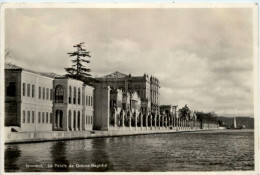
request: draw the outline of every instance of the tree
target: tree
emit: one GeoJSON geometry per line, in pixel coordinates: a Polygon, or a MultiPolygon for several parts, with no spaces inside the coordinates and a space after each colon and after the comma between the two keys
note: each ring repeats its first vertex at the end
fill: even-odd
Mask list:
{"type": "Polygon", "coordinates": [[[91,57],[90,55],[90,51],[86,51],[86,49],[84,49],[84,42],[77,44],[72,47],[76,47],[77,49],[76,51],[69,53],[68,53],[70,57],[75,57],[73,56],[77,57],[71,60],[73,64],[72,63],[72,67],[66,68],[65,69],[68,74],[66,74],[67,77],[76,78],[74,79],[82,80],[87,77],[91,77],[91,73],[90,75],[89,73],[91,70],[82,64],[85,63],[90,63],[90,60],[87,60],[81,57],[91,57]]]}
{"type": "Polygon", "coordinates": [[[188,106],[187,107],[187,103],[183,108],[180,109],[181,117],[188,119],[190,115],[191,112],[188,106]]]}

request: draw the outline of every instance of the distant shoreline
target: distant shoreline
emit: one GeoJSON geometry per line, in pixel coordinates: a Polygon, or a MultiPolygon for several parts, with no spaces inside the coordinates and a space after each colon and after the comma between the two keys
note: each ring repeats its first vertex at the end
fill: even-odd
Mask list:
{"type": "Polygon", "coordinates": [[[222,130],[210,130],[196,131],[191,131],[191,133],[210,133],[225,132],[254,132],[254,129],[224,129],[222,130]]]}

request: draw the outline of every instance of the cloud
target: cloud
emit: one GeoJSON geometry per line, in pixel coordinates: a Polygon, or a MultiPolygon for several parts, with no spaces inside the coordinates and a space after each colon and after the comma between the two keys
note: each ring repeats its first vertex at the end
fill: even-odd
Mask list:
{"type": "Polygon", "coordinates": [[[40,71],[47,71],[64,74],[64,67],[70,66],[70,59],[66,53],[74,50],[73,44],[85,41],[87,49],[91,51],[91,67],[93,76],[101,76],[116,71],[141,76],[145,73],[158,77],[161,84],[161,104],[172,104],[181,106],[188,104],[193,110],[214,111],[218,114],[235,114],[248,115],[253,113],[253,32],[252,9],[248,8],[231,9],[233,8],[177,9],[85,9],[6,9],[6,45],[12,52],[11,58],[7,60],[24,67],[40,71]]]}

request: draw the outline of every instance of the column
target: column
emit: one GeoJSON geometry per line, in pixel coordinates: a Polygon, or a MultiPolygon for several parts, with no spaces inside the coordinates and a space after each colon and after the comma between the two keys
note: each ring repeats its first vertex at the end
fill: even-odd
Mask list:
{"type": "Polygon", "coordinates": [[[122,127],[124,127],[124,114],[125,116],[124,110],[122,110],[122,127]]]}
{"type": "Polygon", "coordinates": [[[165,124],[167,130],[168,124],[168,116],[166,115],[165,120],[166,118],[165,124]]]}
{"type": "Polygon", "coordinates": [[[154,115],[155,119],[154,117],[155,121],[155,129],[157,126],[157,112],[155,112],[155,117],[154,115]]]}
{"type": "Polygon", "coordinates": [[[182,121],[180,117],[180,131],[182,128],[182,121]]]}
{"type": "Polygon", "coordinates": [[[173,115],[171,115],[171,123],[172,129],[174,126],[174,122],[173,115]]]}
{"type": "Polygon", "coordinates": [[[160,116],[162,117],[162,128],[164,128],[164,115],[160,116]]]}
{"type": "Polygon", "coordinates": [[[114,114],[113,112],[114,118],[114,127],[117,127],[117,112],[115,108],[114,109],[114,114]]]}
{"type": "MultiPolygon", "coordinates": [[[[58,111],[57,120],[57,128],[60,128],[60,113],[58,111]]],[[[43,116],[42,115],[42,117],[43,117],[43,116]]],[[[42,121],[41,120],[41,122],[42,122],[42,121]]]]}
{"type": "Polygon", "coordinates": [[[79,123],[80,121],[79,125],[79,129],[81,132],[82,128],[82,119],[81,115],[77,116],[79,117],[79,123]]]}
{"type": "Polygon", "coordinates": [[[74,128],[74,117],[72,112],[71,115],[71,131],[72,131],[76,130],[74,128]]]}
{"type": "Polygon", "coordinates": [[[150,126],[151,124],[150,128],[152,129],[152,125],[153,127],[152,122],[152,117],[153,117],[151,113],[149,114],[150,116],[150,126]]]}
{"type": "Polygon", "coordinates": [[[75,131],[79,130],[78,129],[78,124],[77,113],[76,116],[76,121],[75,119],[76,126],[75,131]]]}
{"type": "Polygon", "coordinates": [[[161,121],[160,117],[161,117],[159,113],[158,118],[159,122],[158,120],[159,130],[161,127],[160,121],[161,121]]]}
{"type": "Polygon", "coordinates": [[[129,115],[130,113],[129,120],[129,128],[131,131],[131,126],[132,114],[130,110],[130,112],[129,115]]]}
{"type": "MultiPolygon", "coordinates": [[[[66,131],[70,131],[69,128],[69,121],[68,123],[69,119],[69,117],[70,116],[66,115],[66,124],[65,128],[66,126],[66,131]]],[[[67,113],[68,115],[68,112],[67,113]]]]}
{"type": "Polygon", "coordinates": [[[137,131],[137,117],[138,113],[135,112],[135,128],[137,131]]]}
{"type": "Polygon", "coordinates": [[[143,115],[141,111],[140,115],[141,123],[141,130],[143,130],[143,115]]]}
{"type": "Polygon", "coordinates": [[[176,119],[175,121],[175,116],[173,116],[173,128],[176,129],[175,127],[176,125],[176,121],[175,123],[176,119]]]}
{"type": "Polygon", "coordinates": [[[148,130],[148,115],[146,111],[145,115],[146,119],[146,130],[148,130]]]}

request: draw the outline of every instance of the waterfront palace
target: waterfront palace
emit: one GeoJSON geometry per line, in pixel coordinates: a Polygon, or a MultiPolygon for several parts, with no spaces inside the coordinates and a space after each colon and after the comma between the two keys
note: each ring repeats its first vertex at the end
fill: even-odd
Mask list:
{"type": "Polygon", "coordinates": [[[194,114],[188,119],[179,117],[179,113],[178,106],[166,105],[160,105],[160,83],[157,78],[146,74],[137,77],[117,72],[101,77],[95,78],[90,86],[82,81],[57,75],[52,73],[41,73],[34,71],[25,69],[9,63],[5,65],[5,126],[14,132],[29,132],[52,131],[63,131],[102,130],[106,131],[108,130],[123,129],[128,130],[142,128],[166,128],[171,129],[174,127],[194,127],[203,128],[202,123],[197,122],[194,114]]]}

